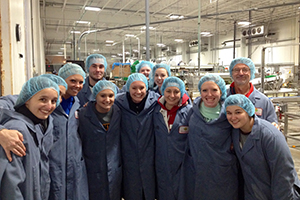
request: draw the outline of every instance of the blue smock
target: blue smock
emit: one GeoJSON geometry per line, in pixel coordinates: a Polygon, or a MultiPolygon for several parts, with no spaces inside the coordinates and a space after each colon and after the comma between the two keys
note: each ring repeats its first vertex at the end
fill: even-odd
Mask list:
{"type": "Polygon", "coordinates": [[[264,200],[272,199],[277,200],[300,199],[299,193],[294,190],[298,187],[298,192],[300,189],[300,185],[291,154],[283,134],[275,127],[268,122],[255,116],[255,120],[251,132],[248,136],[242,150],[239,143],[240,133],[240,129],[234,129],[232,134],[234,147],[235,151],[240,163],[244,179],[245,187],[244,185],[245,196],[245,200],[259,199],[264,200]]]}
{"type": "Polygon", "coordinates": [[[154,106],[157,104],[158,94],[152,91],[148,91],[147,99],[143,110],[138,115],[130,109],[128,100],[125,93],[119,94],[116,99],[116,103],[121,110],[121,138],[123,173],[123,185],[124,199],[129,200],[142,200],[144,195],[145,200],[155,200],[155,179],[154,156],[154,131],[152,113],[153,115],[154,106]]]}
{"type": "MultiPolygon", "coordinates": [[[[259,91],[253,86],[253,91],[248,98],[254,105],[255,107],[255,114],[262,119],[264,119],[272,123],[272,122],[276,122],[278,124],[277,116],[274,108],[273,104],[269,98],[259,91]]],[[[231,96],[231,92],[230,87],[227,91],[227,96],[231,96]]]]}
{"type": "Polygon", "coordinates": [[[231,136],[232,128],[227,119],[224,112],[224,105],[222,108],[218,118],[207,122],[199,111],[199,106],[201,102],[201,97],[198,97],[194,102],[191,112],[189,122],[188,144],[193,161],[195,170],[195,177],[189,177],[195,179],[194,192],[194,199],[213,200],[220,199],[229,200],[238,199],[238,181],[237,158],[231,150],[232,139],[231,136]]]}
{"type": "Polygon", "coordinates": [[[121,110],[115,105],[112,106],[113,111],[109,127],[107,131],[97,117],[94,110],[95,104],[95,100],[88,103],[87,107],[84,107],[79,110],[79,129],[78,129],[82,142],[83,153],[85,160],[88,178],[89,196],[89,200],[96,200],[100,199],[109,200],[121,200],[121,184],[122,178],[121,155],[120,135],[121,131],[121,110]]]}
{"type": "Polygon", "coordinates": [[[52,133],[53,125],[51,116],[49,116],[47,129],[44,133],[40,124],[35,125],[29,118],[17,112],[1,109],[1,123],[8,129],[18,130],[23,136],[24,141],[23,142],[26,148],[26,156],[20,157],[13,154],[12,155],[13,162],[8,163],[5,152],[1,146],[0,149],[0,199],[7,200],[16,200],[20,199],[33,200],[47,200],[49,196],[50,187],[49,164],[49,160],[48,156],[53,140],[52,133]]]}
{"type": "Polygon", "coordinates": [[[76,118],[77,111],[76,110],[80,107],[78,98],[74,97],[74,102],[69,115],[66,114],[61,105],[58,106],[51,115],[54,120],[54,129],[53,131],[54,143],[49,155],[50,161],[51,190],[51,191],[49,200],[60,200],[64,199],[69,200],[83,200],[88,199],[88,187],[85,163],[83,158],[81,141],[78,132],[78,122],[76,118]]]}
{"type": "Polygon", "coordinates": [[[192,106],[188,104],[188,105],[180,107],[176,112],[176,116],[170,132],[164,120],[164,118],[160,110],[163,108],[158,104],[154,108],[153,118],[155,138],[155,166],[157,181],[158,195],[158,199],[163,200],[174,200],[178,199],[178,192],[181,172],[181,168],[184,157],[186,147],[186,143],[188,130],[188,112],[192,106]]]}
{"type": "Polygon", "coordinates": [[[16,102],[19,95],[7,95],[5,96],[1,96],[0,99],[0,108],[10,110],[14,110],[14,106],[16,102]]]}
{"type": "MultiPolygon", "coordinates": [[[[78,95],[77,93],[77,98],[78,98],[80,103],[80,107],[82,107],[84,105],[88,102],[94,100],[94,98],[91,90],[89,84],[90,86],[89,81],[89,76],[87,76],[85,80],[85,82],[81,91],[79,91],[78,95]]],[[[119,89],[116,85],[117,90],[118,94],[120,91],[119,89]]],[[[102,80],[106,80],[103,76],[102,80]]]]}

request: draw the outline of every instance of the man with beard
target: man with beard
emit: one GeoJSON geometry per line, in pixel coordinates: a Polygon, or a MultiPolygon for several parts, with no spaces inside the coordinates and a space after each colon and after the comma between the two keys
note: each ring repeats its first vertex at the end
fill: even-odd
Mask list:
{"type": "MultiPolygon", "coordinates": [[[[103,55],[99,54],[92,54],[86,58],[85,67],[87,73],[89,74],[85,80],[85,84],[83,86],[82,90],[78,93],[77,97],[79,98],[81,107],[89,101],[93,100],[94,99],[91,91],[93,87],[98,81],[105,80],[104,75],[106,71],[107,67],[107,63],[106,59],[103,55]]],[[[119,92],[119,90],[117,87],[117,91],[119,92]]]]}

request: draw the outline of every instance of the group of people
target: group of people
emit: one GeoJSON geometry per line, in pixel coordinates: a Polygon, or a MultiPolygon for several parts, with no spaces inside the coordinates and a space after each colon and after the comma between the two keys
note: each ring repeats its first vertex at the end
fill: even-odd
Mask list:
{"type": "Polygon", "coordinates": [[[184,82],[178,78],[171,76],[170,67],[165,64],[153,64],[147,61],[140,62],[136,67],[136,73],[129,75],[126,85],[121,89],[103,77],[108,66],[105,57],[99,54],[92,54],[86,58],[85,67],[88,77],[81,67],[75,64],[65,64],[56,75],[45,74],[29,79],[23,86],[19,95],[8,95],[0,98],[0,200],[16,199],[39,200],[82,200],[87,199],[124,200],[175,200],[222,199],[226,200],[243,199],[300,199],[300,183],[293,162],[292,157],[283,135],[278,129],[278,124],[273,105],[268,98],[253,87],[250,81],[255,77],[255,67],[250,58],[237,58],[232,61],[229,69],[233,82],[228,90],[221,76],[208,73],[199,80],[198,88],[201,95],[192,102],[185,88],[184,82]]]}

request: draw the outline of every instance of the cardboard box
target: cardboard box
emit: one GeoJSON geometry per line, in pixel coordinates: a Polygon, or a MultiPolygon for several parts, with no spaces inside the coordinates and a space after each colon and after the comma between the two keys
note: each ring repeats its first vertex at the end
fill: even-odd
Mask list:
{"type": "Polygon", "coordinates": [[[113,70],[112,71],[113,77],[128,77],[130,74],[131,70],[130,65],[122,65],[120,64],[119,66],[115,66],[113,70]]]}

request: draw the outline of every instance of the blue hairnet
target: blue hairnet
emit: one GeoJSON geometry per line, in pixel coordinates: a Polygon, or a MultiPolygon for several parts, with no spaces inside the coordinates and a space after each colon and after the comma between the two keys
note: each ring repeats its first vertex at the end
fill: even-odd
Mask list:
{"type": "Polygon", "coordinates": [[[170,66],[166,64],[162,63],[158,64],[156,64],[151,71],[150,75],[149,86],[151,88],[153,88],[154,84],[154,79],[156,70],[160,68],[162,68],[166,69],[168,76],[169,78],[171,75],[170,66]]]}
{"type": "Polygon", "coordinates": [[[220,89],[222,94],[221,97],[221,101],[224,101],[226,98],[227,94],[225,81],[218,75],[212,74],[207,74],[201,78],[198,84],[198,89],[201,95],[201,87],[204,82],[211,81],[215,83],[219,86],[220,89]]]}
{"type": "Polygon", "coordinates": [[[73,63],[68,63],[66,64],[62,67],[59,69],[58,76],[62,77],[65,81],[69,76],[73,75],[78,74],[82,76],[83,78],[83,85],[85,82],[85,77],[86,77],[85,73],[82,68],[78,65],[73,63]]]}
{"type": "Polygon", "coordinates": [[[105,70],[106,72],[107,67],[107,63],[106,59],[103,55],[99,54],[92,54],[86,58],[85,67],[86,71],[89,72],[89,69],[91,65],[95,63],[99,63],[104,65],[105,70]]]}
{"type": "Polygon", "coordinates": [[[68,86],[64,79],[57,75],[51,74],[43,74],[39,76],[48,78],[53,81],[54,81],[59,87],[60,85],[65,87],[67,91],[68,87],[68,86]]]}
{"type": "Polygon", "coordinates": [[[142,68],[147,66],[148,67],[152,70],[154,65],[154,64],[148,61],[142,61],[136,65],[136,71],[138,74],[141,69],[142,68]]]}
{"type": "Polygon", "coordinates": [[[117,89],[115,84],[109,81],[105,80],[100,80],[102,81],[99,81],[94,85],[92,90],[94,98],[96,98],[97,94],[103,90],[108,89],[112,90],[114,92],[115,98],[117,94],[117,89]]]}
{"type": "Polygon", "coordinates": [[[145,75],[140,73],[134,73],[130,75],[129,74],[126,84],[127,91],[129,91],[130,85],[135,81],[140,81],[144,82],[146,86],[146,90],[148,90],[148,83],[147,79],[145,75]]]}
{"type": "Polygon", "coordinates": [[[236,95],[231,95],[228,97],[226,99],[224,105],[225,103],[225,113],[227,116],[226,109],[229,106],[233,106],[235,105],[240,107],[247,112],[250,117],[252,117],[255,113],[255,108],[253,104],[245,95],[239,94],[234,94],[236,95]]]}
{"type": "MultiPolygon", "coordinates": [[[[59,88],[57,84],[53,81],[48,78],[39,76],[38,77],[34,77],[25,82],[19,95],[15,105],[15,109],[16,109],[23,105],[33,96],[40,91],[44,89],[49,88],[56,90],[59,97],[59,88]]],[[[58,97],[56,104],[56,106],[58,106],[60,102],[58,97]]]]}
{"type": "Polygon", "coordinates": [[[161,87],[162,95],[164,95],[164,92],[166,88],[171,87],[173,86],[178,88],[179,89],[181,93],[181,98],[185,92],[185,85],[183,81],[179,78],[175,77],[167,77],[166,80],[165,78],[161,87]]]}
{"type": "Polygon", "coordinates": [[[229,69],[231,78],[232,76],[232,71],[235,65],[241,63],[247,65],[250,69],[251,74],[250,79],[251,80],[253,80],[255,77],[255,66],[252,60],[248,58],[243,57],[237,58],[231,61],[229,69]]]}

